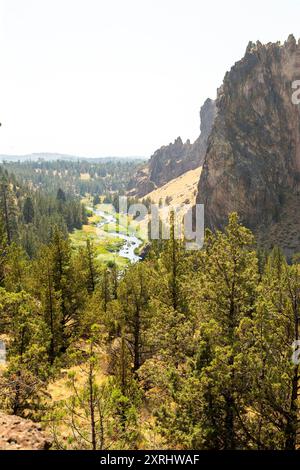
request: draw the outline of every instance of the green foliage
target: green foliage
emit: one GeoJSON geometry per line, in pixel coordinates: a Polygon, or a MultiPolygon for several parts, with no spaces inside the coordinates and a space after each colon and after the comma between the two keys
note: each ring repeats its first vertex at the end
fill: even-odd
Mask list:
{"type": "Polygon", "coordinates": [[[7,206],[8,219],[0,216],[0,336],[5,340],[8,352],[7,363],[0,371],[0,406],[7,411],[35,419],[48,418],[56,449],[134,449],[154,446],[175,449],[296,449],[299,444],[299,366],[292,362],[292,344],[299,340],[300,266],[297,259],[290,266],[277,248],[271,253],[256,251],[253,234],[241,225],[236,214],[232,214],[224,232],[207,233],[202,251],[185,251],[183,243],[175,237],[174,223],[171,224],[171,238],[154,245],[146,261],[118,270],[116,264],[103,265],[99,263],[92,239],[88,238],[76,251],[71,244],[67,229],[83,220],[82,207],[64,188],[49,197],[38,191],[33,194],[4,173],[4,188],[7,206]],[[65,396],[54,403],[49,395],[49,385],[64,377],[69,371],[65,396]],[[14,232],[15,217],[18,223],[14,232]]]}
{"type": "Polygon", "coordinates": [[[33,223],[34,219],[34,209],[32,200],[29,196],[27,197],[26,197],[23,208],[23,216],[25,224],[28,224],[33,223]]]}
{"type": "Polygon", "coordinates": [[[109,193],[118,191],[124,194],[127,188],[129,182],[137,168],[141,165],[141,161],[124,159],[120,160],[114,159],[105,159],[90,161],[85,159],[76,161],[59,160],[55,161],[43,161],[5,162],[1,165],[7,173],[13,173],[17,179],[36,188],[47,188],[48,192],[56,196],[59,190],[63,191],[66,195],[70,194],[73,198],[79,195],[84,198],[88,192],[93,196],[107,194],[109,199],[109,193]],[[86,174],[88,177],[81,177],[86,174]]]}
{"type": "Polygon", "coordinates": [[[8,366],[0,380],[1,391],[0,398],[0,402],[4,408],[18,415],[38,417],[41,410],[41,403],[42,397],[47,381],[49,370],[45,354],[47,349],[47,345],[49,340],[49,333],[47,327],[38,314],[37,305],[34,299],[28,294],[23,291],[16,293],[11,293],[0,288],[0,312],[1,320],[0,331],[4,332],[8,337],[8,366]]]}

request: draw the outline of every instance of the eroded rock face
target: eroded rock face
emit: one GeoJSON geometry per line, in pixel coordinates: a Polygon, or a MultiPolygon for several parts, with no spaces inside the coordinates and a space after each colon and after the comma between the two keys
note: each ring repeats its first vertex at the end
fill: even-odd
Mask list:
{"type": "Polygon", "coordinates": [[[179,136],[174,142],[162,147],[155,152],[151,157],[148,163],[135,174],[129,186],[130,194],[142,197],[157,188],[162,186],[171,180],[190,170],[192,170],[202,165],[205,155],[207,147],[207,140],[212,128],[216,113],[216,109],[215,102],[208,98],[200,110],[201,125],[200,129],[201,133],[198,139],[193,144],[188,140],[185,144],[179,136]]]}
{"type": "Polygon", "coordinates": [[[272,43],[266,45],[249,43],[245,56],[241,61],[237,62],[225,76],[223,86],[219,89],[217,101],[218,114],[208,143],[208,147],[199,184],[197,202],[205,204],[206,225],[212,229],[221,228],[225,225],[229,213],[233,211],[238,212],[243,223],[255,231],[260,242],[269,247],[279,243],[289,255],[300,248],[300,106],[292,103],[293,81],[300,79],[300,40],[298,45],[294,37],[290,36],[284,44],[272,43]]]}
{"type": "Polygon", "coordinates": [[[51,447],[50,443],[42,431],[40,426],[32,421],[23,419],[19,417],[0,413],[0,450],[46,450],[51,447]]]}

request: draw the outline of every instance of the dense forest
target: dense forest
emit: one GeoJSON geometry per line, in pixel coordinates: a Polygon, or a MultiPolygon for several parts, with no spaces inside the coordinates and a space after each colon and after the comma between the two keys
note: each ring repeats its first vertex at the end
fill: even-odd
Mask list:
{"type": "Polygon", "coordinates": [[[3,222],[3,232],[8,246],[15,243],[21,246],[26,252],[29,257],[33,257],[37,252],[41,245],[49,243],[52,236],[53,228],[57,227],[65,236],[75,228],[81,228],[82,224],[86,222],[86,210],[80,199],[66,193],[59,187],[56,189],[45,189],[37,187],[25,182],[25,179],[20,181],[13,173],[9,173],[6,168],[0,167],[0,199],[1,215],[3,222]]]}
{"type": "Polygon", "coordinates": [[[19,181],[22,181],[36,188],[46,188],[52,192],[56,192],[60,187],[67,193],[83,197],[88,193],[94,196],[100,194],[104,195],[116,191],[124,194],[127,188],[128,183],[134,172],[141,165],[141,159],[104,159],[100,162],[98,161],[92,162],[88,160],[68,161],[70,160],[59,160],[49,161],[42,159],[35,161],[5,161],[2,166],[7,171],[14,174],[19,181]]]}
{"type": "MultiPolygon", "coordinates": [[[[207,232],[204,247],[201,251],[185,251],[183,242],[176,239],[172,227],[170,240],[153,242],[147,258],[120,271],[115,263],[100,264],[96,259],[93,243],[88,237],[85,247],[74,251],[67,233],[84,222],[85,211],[80,201],[64,186],[51,182],[49,192],[37,187],[38,181],[46,185],[47,176],[37,173],[30,188],[29,177],[21,180],[5,166],[1,172],[0,265],[0,337],[7,345],[7,364],[0,372],[0,409],[39,422],[51,435],[55,449],[296,449],[298,442],[298,405],[299,369],[292,357],[292,345],[298,338],[300,291],[300,267],[297,260],[290,265],[276,247],[270,254],[258,250],[252,233],[240,224],[237,214],[231,214],[225,232],[207,232]]],[[[35,172],[28,163],[28,175],[35,172]]]]}

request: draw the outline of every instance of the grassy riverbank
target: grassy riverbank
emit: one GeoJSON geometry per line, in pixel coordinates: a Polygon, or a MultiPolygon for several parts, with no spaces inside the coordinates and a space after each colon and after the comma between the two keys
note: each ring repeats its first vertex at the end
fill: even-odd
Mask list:
{"type": "MultiPolygon", "coordinates": [[[[88,224],[83,226],[81,230],[75,229],[70,237],[72,244],[75,248],[82,247],[86,244],[87,238],[90,238],[93,242],[97,255],[98,260],[105,263],[115,262],[120,266],[126,266],[129,262],[129,260],[120,256],[119,251],[124,244],[124,240],[120,237],[116,236],[115,232],[125,235],[131,236],[132,235],[138,237],[144,244],[146,237],[144,229],[136,222],[127,216],[114,213],[112,208],[110,209],[106,205],[105,210],[106,213],[111,213],[117,219],[117,223],[107,223],[99,228],[98,225],[103,220],[101,216],[91,214],[88,218],[88,224]]],[[[83,201],[87,206],[91,206],[91,201],[87,198],[83,201]]],[[[94,208],[101,209],[104,209],[99,205],[94,208]]]]}

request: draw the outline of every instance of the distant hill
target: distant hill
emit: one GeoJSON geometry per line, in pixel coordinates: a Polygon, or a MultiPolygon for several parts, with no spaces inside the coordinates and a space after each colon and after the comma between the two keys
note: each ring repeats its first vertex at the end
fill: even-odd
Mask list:
{"type": "Polygon", "coordinates": [[[65,154],[53,153],[35,153],[23,155],[10,155],[0,154],[0,162],[7,161],[11,161],[15,162],[20,161],[22,162],[27,161],[39,161],[37,160],[52,161],[62,160],[71,161],[76,161],[81,160],[98,163],[99,162],[105,162],[115,160],[127,161],[130,160],[144,160],[144,157],[136,156],[120,157],[116,156],[102,157],[91,157],[77,156],[65,154]]]}

